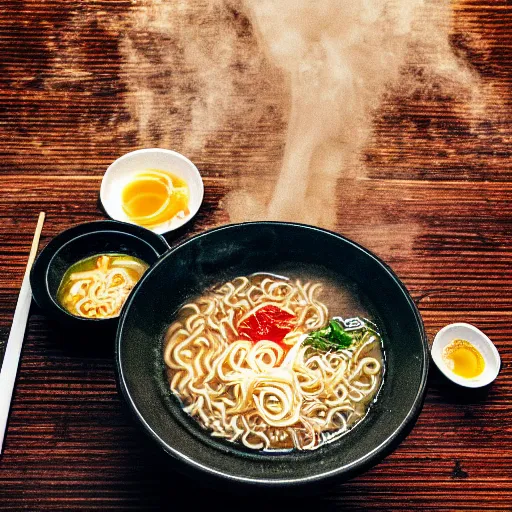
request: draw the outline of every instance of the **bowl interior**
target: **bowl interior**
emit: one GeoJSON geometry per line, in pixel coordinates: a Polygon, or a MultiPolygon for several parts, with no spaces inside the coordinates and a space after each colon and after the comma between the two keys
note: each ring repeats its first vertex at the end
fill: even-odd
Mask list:
{"type": "MultiPolygon", "coordinates": [[[[226,480],[274,486],[310,483],[342,475],[347,478],[373,464],[389,452],[406,434],[419,413],[423,400],[428,362],[426,340],[421,319],[408,293],[388,267],[361,247],[333,233],[306,226],[276,223],[250,223],[220,228],[191,239],[169,253],[146,274],[126,304],[119,326],[116,345],[120,387],[139,421],[162,448],[172,455],[178,469],[196,471],[226,480]],[[215,441],[183,413],[177,401],[170,394],[162,360],[163,335],[179,308],[185,301],[198,295],[211,285],[254,272],[296,273],[309,276],[321,273],[342,283],[350,282],[372,313],[382,331],[386,361],[386,372],[378,398],[363,421],[347,434],[336,441],[310,452],[293,452],[282,455],[248,453],[234,444],[215,441]]],[[[349,310],[345,316],[354,316],[349,310]]]]}

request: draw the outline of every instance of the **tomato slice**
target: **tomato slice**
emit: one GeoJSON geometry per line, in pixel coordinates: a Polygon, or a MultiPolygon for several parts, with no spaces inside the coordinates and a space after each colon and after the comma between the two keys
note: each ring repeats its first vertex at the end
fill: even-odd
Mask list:
{"type": "Polygon", "coordinates": [[[256,343],[262,340],[269,340],[281,344],[285,336],[294,329],[294,325],[295,316],[274,305],[266,305],[257,310],[256,312],[242,321],[238,328],[238,333],[241,339],[247,339],[256,343]]]}

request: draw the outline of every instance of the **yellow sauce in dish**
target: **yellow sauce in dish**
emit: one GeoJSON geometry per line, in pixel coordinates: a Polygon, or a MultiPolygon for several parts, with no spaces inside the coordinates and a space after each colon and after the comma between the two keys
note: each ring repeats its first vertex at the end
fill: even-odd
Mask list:
{"type": "Polygon", "coordinates": [[[468,341],[463,339],[455,339],[444,348],[442,356],[444,362],[452,372],[461,377],[469,379],[479,376],[483,371],[485,367],[485,361],[479,350],[472,344],[468,341]]]}
{"type": "Polygon", "coordinates": [[[145,227],[152,228],[176,218],[185,218],[189,213],[189,188],[186,181],[171,173],[155,169],[150,169],[144,172],[136,174],[133,178],[122,190],[122,202],[123,210],[132,222],[145,227]]]}

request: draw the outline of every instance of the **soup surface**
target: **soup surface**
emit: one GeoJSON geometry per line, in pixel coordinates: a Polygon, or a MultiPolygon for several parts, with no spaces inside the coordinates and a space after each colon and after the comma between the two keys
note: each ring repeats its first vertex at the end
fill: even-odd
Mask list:
{"type": "Polygon", "coordinates": [[[57,300],[68,312],[76,316],[88,318],[109,318],[118,316],[124,302],[135,285],[150,265],[135,257],[122,254],[98,254],[79,261],[71,266],[64,275],[57,293],[57,300]]]}
{"type": "Polygon", "coordinates": [[[176,319],[167,330],[164,345],[164,358],[171,390],[181,401],[186,412],[215,437],[238,443],[255,450],[312,450],[342,435],[362,419],[380,389],[384,367],[381,337],[375,325],[362,314],[368,315],[350,289],[328,281],[302,280],[269,274],[256,274],[248,277],[239,277],[215,287],[181,308],[176,319]]]}

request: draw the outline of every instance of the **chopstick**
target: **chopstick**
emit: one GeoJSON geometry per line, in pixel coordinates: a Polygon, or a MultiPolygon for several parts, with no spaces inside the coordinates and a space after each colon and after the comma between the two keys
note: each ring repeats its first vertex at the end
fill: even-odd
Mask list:
{"type": "Polygon", "coordinates": [[[17,303],[0,373],[0,454],[2,453],[3,443],[5,435],[13,391],[17,373],[30,306],[32,293],[29,279],[30,271],[36,255],[39,243],[40,235],[43,227],[45,216],[45,212],[40,212],[22,284],[20,290],[17,303]]]}

